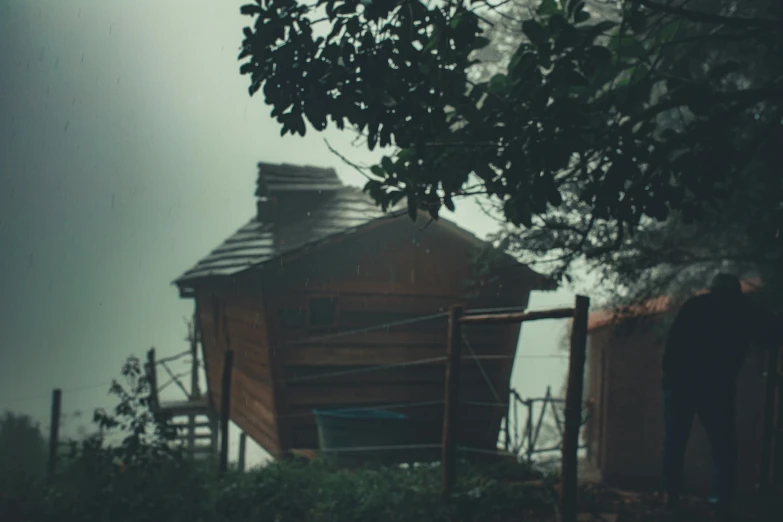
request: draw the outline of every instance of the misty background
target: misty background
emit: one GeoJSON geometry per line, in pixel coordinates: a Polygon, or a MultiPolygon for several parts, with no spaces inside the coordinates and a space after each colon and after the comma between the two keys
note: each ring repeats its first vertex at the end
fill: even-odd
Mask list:
{"type": "MultiPolygon", "coordinates": [[[[370,153],[362,141],[352,146],[355,134],[333,130],[283,139],[260,94],[252,100],[247,93],[248,78],[239,75],[237,56],[243,29],[251,20],[239,14],[239,7],[249,0],[178,0],[133,2],[114,0],[0,0],[0,409],[29,414],[47,431],[51,390],[63,388],[63,437],[92,431],[92,409],[115,405],[107,390],[129,354],[141,357],[154,345],[160,358],[187,350],[185,320],[193,314],[192,301],[180,299],[172,281],[246,222],[254,213],[257,161],[334,167],[345,184],[363,186],[364,178],[329,151],[324,139],[350,160],[363,164],[380,158],[380,152],[370,153]]],[[[523,397],[542,396],[548,384],[558,395],[568,366],[561,344],[567,325],[563,320],[525,324],[512,383],[523,397]]],[[[474,201],[461,200],[454,215],[444,215],[483,238],[498,225],[474,201]]],[[[532,294],[532,309],[572,304],[573,290],[532,294]]],[[[265,458],[263,450],[250,443],[247,463],[254,464],[265,458]]],[[[185,397],[172,385],[162,397],[178,400],[185,397]]],[[[174,372],[188,370],[186,358],[172,364],[174,372]]],[[[238,433],[232,433],[231,459],[235,459],[238,433]]]]}

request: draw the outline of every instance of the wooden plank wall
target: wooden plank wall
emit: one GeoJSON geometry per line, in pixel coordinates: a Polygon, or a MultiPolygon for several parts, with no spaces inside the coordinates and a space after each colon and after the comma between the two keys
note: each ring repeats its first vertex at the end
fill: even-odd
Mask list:
{"type": "MultiPolygon", "coordinates": [[[[392,225],[365,236],[346,241],[339,246],[277,268],[275,274],[267,282],[267,321],[277,321],[279,341],[283,349],[283,377],[286,381],[287,411],[280,413],[290,427],[290,448],[317,448],[317,433],[312,408],[366,405],[383,406],[444,400],[445,361],[313,379],[307,378],[319,374],[352,371],[382,364],[396,364],[446,356],[446,318],[390,327],[382,330],[329,338],[335,330],[308,331],[303,319],[297,324],[289,318],[306,313],[309,297],[331,296],[336,300],[340,331],[351,331],[447,311],[454,304],[462,303],[469,308],[526,305],[530,289],[508,283],[486,288],[482,295],[467,300],[465,292],[474,247],[434,227],[420,233],[410,222],[402,221],[400,226],[392,225]]],[[[483,448],[495,447],[504,407],[466,405],[463,409],[458,437],[460,444],[483,448]]],[[[519,325],[503,326],[471,326],[464,329],[469,342],[477,355],[509,356],[515,354],[519,325]]],[[[418,443],[440,443],[442,427],[442,404],[394,409],[410,416],[417,426],[418,443]]],[[[496,402],[490,387],[474,361],[465,359],[461,379],[461,400],[468,402],[496,402]]],[[[482,360],[483,368],[503,402],[507,401],[512,359],[482,360]]]]}
{"type": "Polygon", "coordinates": [[[197,292],[197,296],[205,358],[205,366],[211,402],[219,408],[220,402],[223,355],[227,348],[234,350],[234,368],[232,382],[231,420],[272,455],[277,455],[280,449],[273,398],[272,380],[268,361],[266,316],[261,299],[254,299],[250,296],[239,295],[224,288],[197,292]]]}

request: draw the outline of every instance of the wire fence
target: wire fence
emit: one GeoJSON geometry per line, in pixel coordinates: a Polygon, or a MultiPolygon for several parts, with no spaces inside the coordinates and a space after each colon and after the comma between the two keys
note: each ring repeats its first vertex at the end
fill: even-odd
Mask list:
{"type": "MultiPolygon", "coordinates": [[[[316,343],[348,336],[371,332],[391,329],[397,327],[404,326],[437,319],[446,319],[449,315],[448,311],[441,312],[395,321],[386,322],[372,326],[340,331],[325,335],[316,337],[310,337],[301,340],[285,343],[289,346],[293,346],[316,343]]],[[[467,316],[494,313],[509,313],[526,311],[526,307],[515,306],[515,307],[486,308],[466,310],[463,315],[467,316]]]]}
{"type": "MultiPolygon", "coordinates": [[[[504,399],[481,361],[533,358],[564,358],[568,355],[526,354],[500,354],[484,355],[477,352],[463,331],[462,342],[468,353],[461,359],[476,365],[494,401],[459,401],[464,406],[487,408],[503,408],[505,412],[501,428],[504,438],[494,449],[457,445],[457,450],[464,453],[477,453],[521,457],[530,461],[535,454],[560,449],[561,441],[555,446],[542,448],[539,444],[545,410],[549,406],[561,439],[563,433],[562,422],[554,405],[563,401],[553,398],[548,389],[546,398],[522,400],[514,390],[504,399]],[[533,405],[542,400],[543,404],[537,423],[533,421],[533,405]],[[527,408],[527,418],[522,431],[518,410],[520,406],[527,408]]],[[[284,383],[306,382],[407,367],[446,363],[445,352],[443,356],[424,358],[392,363],[370,365],[306,375],[295,375],[278,381],[284,383]]],[[[311,337],[283,345],[293,346],[323,342],[359,334],[392,329],[419,323],[448,318],[449,312],[441,312],[407,319],[387,322],[373,326],[348,330],[317,337],[311,337]]],[[[416,444],[350,447],[321,450],[326,453],[334,452],[403,451],[441,448],[441,444],[416,444]]],[[[158,393],[172,384],[176,384],[187,393],[179,379],[191,372],[174,373],[166,364],[193,354],[191,349],[155,360],[155,366],[164,368],[170,379],[157,389],[158,393]]],[[[443,406],[446,400],[415,401],[371,406],[374,410],[390,410],[409,409],[428,406],[443,406]]],[[[503,307],[467,310],[466,315],[525,311],[526,307],[503,307]]],[[[113,381],[104,381],[99,383],[66,389],[62,391],[70,394],[113,385],[113,381]]],[[[280,420],[313,416],[313,411],[301,411],[278,416],[280,420]]],[[[44,399],[50,396],[43,395],[19,399],[15,402],[44,399]]],[[[205,368],[203,359],[197,362],[197,366],[205,368]]],[[[210,440],[210,447],[214,449],[214,440],[210,440]]]]}
{"type": "Polygon", "coordinates": [[[351,375],[384,370],[389,369],[406,367],[426,364],[430,364],[447,361],[445,355],[440,357],[430,358],[394,363],[376,365],[365,367],[361,367],[353,369],[322,373],[298,377],[293,377],[281,380],[280,382],[287,383],[321,379],[347,375],[351,375]]]}
{"type": "MultiPolygon", "coordinates": [[[[383,405],[370,405],[363,407],[367,409],[387,411],[428,406],[433,406],[445,404],[445,400],[433,400],[431,401],[426,401],[408,402],[383,405]]],[[[277,418],[284,419],[310,417],[314,414],[310,411],[305,412],[299,412],[281,415],[277,418]]]]}

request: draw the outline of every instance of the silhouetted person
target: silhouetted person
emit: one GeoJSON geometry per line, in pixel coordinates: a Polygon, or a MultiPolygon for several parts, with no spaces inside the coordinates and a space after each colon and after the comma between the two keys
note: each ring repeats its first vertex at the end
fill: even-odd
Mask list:
{"type": "Polygon", "coordinates": [[[735,384],[744,360],[746,348],[751,344],[777,346],[783,338],[783,326],[770,315],[753,306],[742,293],[739,279],[734,275],[720,274],[714,278],[709,293],[696,296],[686,301],[676,317],[668,337],[663,358],[663,377],[665,434],[663,476],[669,507],[676,508],[682,492],[683,470],[687,443],[695,415],[699,417],[710,442],[715,468],[714,494],[722,511],[727,517],[732,507],[737,456],[737,445],[735,435],[735,384]]]}

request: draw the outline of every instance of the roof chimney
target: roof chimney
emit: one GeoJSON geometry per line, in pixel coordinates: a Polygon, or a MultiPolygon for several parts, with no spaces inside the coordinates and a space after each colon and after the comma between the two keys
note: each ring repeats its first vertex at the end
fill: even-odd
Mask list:
{"type": "Polygon", "coordinates": [[[257,215],[256,217],[257,221],[265,223],[272,223],[275,221],[275,217],[277,205],[277,199],[271,196],[262,196],[257,199],[257,215]]]}

